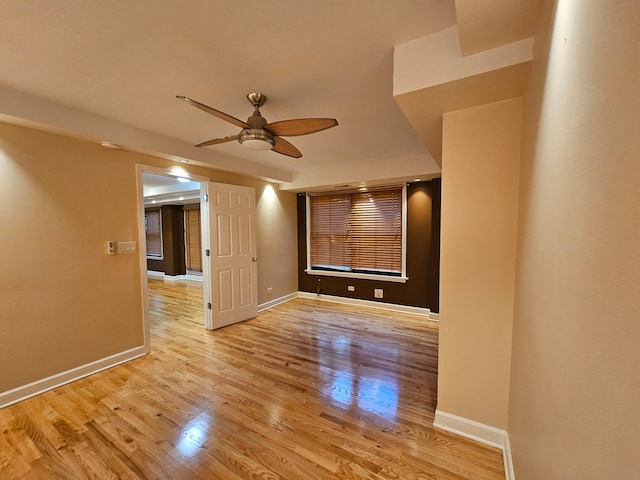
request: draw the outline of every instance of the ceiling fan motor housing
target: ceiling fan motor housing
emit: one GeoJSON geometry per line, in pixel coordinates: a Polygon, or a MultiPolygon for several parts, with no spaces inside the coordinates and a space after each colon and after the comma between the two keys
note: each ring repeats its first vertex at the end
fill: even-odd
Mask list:
{"type": "Polygon", "coordinates": [[[276,142],[276,136],[264,128],[267,123],[266,119],[260,113],[259,108],[266,102],[267,98],[265,95],[258,93],[250,93],[246,96],[255,109],[252,115],[248,118],[247,123],[251,128],[246,128],[239,134],[238,141],[244,146],[252,150],[266,150],[271,149],[276,142]]]}

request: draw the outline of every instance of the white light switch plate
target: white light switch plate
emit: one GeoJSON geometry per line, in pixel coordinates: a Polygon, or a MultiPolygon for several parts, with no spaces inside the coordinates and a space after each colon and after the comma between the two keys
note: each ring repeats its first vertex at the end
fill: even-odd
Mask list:
{"type": "Polygon", "coordinates": [[[137,252],[136,251],[136,246],[137,246],[135,241],[130,241],[126,242],[118,242],[118,254],[133,253],[137,252]]]}

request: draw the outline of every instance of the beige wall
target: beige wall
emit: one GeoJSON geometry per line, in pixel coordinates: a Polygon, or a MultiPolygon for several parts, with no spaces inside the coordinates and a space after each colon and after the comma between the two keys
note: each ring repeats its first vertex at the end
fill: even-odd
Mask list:
{"type": "Polygon", "coordinates": [[[138,240],[135,165],[123,156],[114,156],[98,145],[76,141],[58,136],[0,123],[0,330],[0,392],[8,390],[143,344],[142,310],[139,262],[135,255],[106,256],[107,240],[138,240]]]}
{"type": "Polygon", "coordinates": [[[521,100],[515,99],[445,114],[443,124],[442,202],[439,378],[438,387],[438,410],[501,429],[507,428],[517,230],[521,100]]]}
{"type": "Polygon", "coordinates": [[[537,35],[535,60],[524,104],[521,205],[509,429],[517,479],[636,479],[640,468],[640,265],[640,1],[578,1],[560,0],[556,8],[548,1],[544,27],[537,35]]]}
{"type": "Polygon", "coordinates": [[[258,302],[261,304],[298,291],[297,260],[297,197],[296,193],[279,192],[276,185],[264,184],[256,187],[256,204],[258,224],[258,302]],[[272,292],[267,292],[270,287],[272,292]]]}
{"type": "MultiPolygon", "coordinates": [[[[138,211],[136,177],[136,163],[167,169],[177,163],[121,150],[107,150],[95,144],[0,122],[0,377],[0,394],[144,344],[140,262],[137,255],[106,256],[106,241],[138,241],[138,211]]],[[[243,176],[187,165],[186,169],[194,174],[210,177],[212,181],[250,186],[256,189],[258,219],[259,303],[297,291],[297,270],[296,195],[278,190],[267,183],[243,176]],[[270,296],[266,291],[267,287],[274,288],[270,296]]]]}

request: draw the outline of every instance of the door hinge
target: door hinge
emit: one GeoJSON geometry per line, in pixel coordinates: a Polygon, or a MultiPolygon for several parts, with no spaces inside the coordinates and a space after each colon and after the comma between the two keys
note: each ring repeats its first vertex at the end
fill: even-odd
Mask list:
{"type": "Polygon", "coordinates": [[[207,307],[210,311],[212,308],[212,303],[209,302],[207,305],[207,307]]]}
{"type": "Polygon", "coordinates": [[[208,257],[210,257],[210,250],[208,249],[205,250],[205,255],[208,257]]]}

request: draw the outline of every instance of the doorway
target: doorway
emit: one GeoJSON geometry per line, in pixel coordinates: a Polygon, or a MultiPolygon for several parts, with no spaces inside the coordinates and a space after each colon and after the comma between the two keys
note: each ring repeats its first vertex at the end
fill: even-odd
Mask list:
{"type": "Polygon", "coordinates": [[[201,305],[193,319],[206,329],[205,307],[206,303],[202,294],[203,287],[207,282],[207,271],[203,267],[202,256],[204,239],[201,230],[205,226],[200,218],[201,202],[209,178],[192,175],[177,166],[168,170],[138,165],[138,172],[140,225],[139,240],[141,256],[140,263],[143,291],[143,302],[146,345],[150,348],[151,310],[166,307],[169,302],[173,308],[189,307],[193,309],[194,295],[176,294],[183,290],[197,291],[195,296],[201,305]],[[162,284],[167,288],[157,288],[162,284]],[[149,282],[154,282],[152,289],[149,282]]]}
{"type": "Polygon", "coordinates": [[[192,276],[202,281],[202,246],[200,213],[201,183],[184,177],[175,177],[143,172],[144,224],[146,240],[147,271],[159,273],[171,278],[183,278],[188,275],[192,276]]]}

